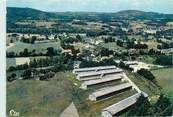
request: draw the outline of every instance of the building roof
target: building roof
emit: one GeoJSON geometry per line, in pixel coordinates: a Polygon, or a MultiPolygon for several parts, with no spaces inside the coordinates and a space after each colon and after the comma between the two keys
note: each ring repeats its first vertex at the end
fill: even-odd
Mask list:
{"type": "Polygon", "coordinates": [[[150,69],[150,65],[142,62],[138,62],[138,64],[136,65],[128,65],[130,66],[128,67],[133,69],[133,71],[137,72],[137,70],[144,69],[150,69]]]}
{"type": "Polygon", "coordinates": [[[141,94],[139,93],[136,94],[131,96],[123,100],[108,107],[104,109],[103,110],[103,111],[107,111],[112,115],[114,115],[119,112],[123,110],[136,103],[137,99],[138,98],[139,98],[141,94]]]}
{"type": "Polygon", "coordinates": [[[102,75],[112,73],[117,73],[122,72],[122,69],[113,69],[111,70],[104,70],[96,72],[87,72],[78,74],[78,77],[82,77],[93,76],[102,75]]]}
{"type": "Polygon", "coordinates": [[[106,88],[102,90],[97,91],[91,94],[92,95],[96,97],[99,97],[113,92],[121,90],[126,88],[130,88],[132,86],[131,83],[126,83],[118,85],[112,87],[106,88]]]}
{"type": "Polygon", "coordinates": [[[127,65],[134,65],[139,63],[136,61],[124,61],[124,64],[127,65]]]}
{"type": "Polygon", "coordinates": [[[117,74],[116,76],[103,78],[101,79],[92,80],[88,81],[86,81],[82,84],[89,85],[97,84],[109,81],[111,81],[115,80],[122,79],[121,75],[122,76],[121,74],[117,74]]]}
{"type": "Polygon", "coordinates": [[[115,69],[117,67],[115,66],[99,66],[101,67],[97,67],[83,68],[76,69],[72,70],[75,72],[79,72],[92,71],[102,70],[109,69],[115,69]]]}

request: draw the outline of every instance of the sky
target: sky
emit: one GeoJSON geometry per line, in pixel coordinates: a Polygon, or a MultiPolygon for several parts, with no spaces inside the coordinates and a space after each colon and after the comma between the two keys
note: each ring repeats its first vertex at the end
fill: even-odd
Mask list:
{"type": "Polygon", "coordinates": [[[149,11],[162,13],[173,14],[173,0],[7,0],[7,6],[12,7],[26,7],[33,8],[45,11],[59,12],[74,11],[95,12],[117,12],[123,10],[140,10],[149,12],[149,11]]]}

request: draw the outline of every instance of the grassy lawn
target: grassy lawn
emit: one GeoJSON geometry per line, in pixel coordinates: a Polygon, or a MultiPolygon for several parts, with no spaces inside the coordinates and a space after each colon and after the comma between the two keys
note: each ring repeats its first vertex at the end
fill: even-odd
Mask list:
{"type": "Polygon", "coordinates": [[[153,49],[151,48],[156,49],[158,48],[156,47],[160,44],[156,41],[154,40],[150,40],[145,43],[148,45],[148,49],[153,49]]]}
{"type": "MultiPolygon", "coordinates": [[[[156,57],[155,56],[141,55],[139,56],[133,56],[137,59],[134,60],[138,61],[145,62],[143,63],[153,64],[153,63],[156,59],[156,57]]],[[[132,60],[129,56],[128,60],[132,60]]]]}
{"type": "Polygon", "coordinates": [[[172,101],[173,99],[173,68],[163,68],[165,69],[153,70],[152,72],[156,78],[156,79],[158,83],[161,87],[163,92],[167,94],[167,95],[172,97],[172,101]]]}
{"type": "Polygon", "coordinates": [[[122,48],[120,47],[115,43],[117,42],[110,42],[108,43],[101,43],[101,46],[105,48],[107,48],[111,50],[114,50],[118,48],[122,48]]]}
{"type": "MultiPolygon", "coordinates": [[[[76,44],[74,45],[75,49],[79,49],[81,51],[88,50],[88,49],[85,44],[81,43],[76,44]]],[[[90,50],[92,50],[91,48],[90,50]]]]}
{"type": "Polygon", "coordinates": [[[39,52],[45,53],[46,52],[48,47],[53,47],[55,49],[59,49],[60,47],[60,43],[59,42],[55,42],[43,43],[34,44],[30,44],[19,42],[15,42],[15,45],[7,50],[7,52],[13,52],[11,51],[18,53],[22,51],[26,48],[30,51],[35,50],[36,50],[36,53],[41,53],[39,52]]]}
{"type": "Polygon", "coordinates": [[[66,78],[69,73],[58,73],[55,77],[49,81],[45,81],[27,80],[18,80],[11,83],[7,83],[7,115],[9,115],[9,111],[12,109],[13,109],[19,112],[21,116],[31,116],[35,115],[40,116],[59,116],[64,109],[71,103],[71,98],[67,92],[68,88],[67,86],[71,86],[73,85],[70,81],[66,80],[66,78]]]}
{"type": "Polygon", "coordinates": [[[147,80],[141,76],[135,73],[131,73],[127,71],[126,72],[127,75],[139,88],[150,96],[150,97],[158,95],[160,92],[160,91],[158,87],[159,86],[157,86],[153,83],[151,81],[147,80]]]}

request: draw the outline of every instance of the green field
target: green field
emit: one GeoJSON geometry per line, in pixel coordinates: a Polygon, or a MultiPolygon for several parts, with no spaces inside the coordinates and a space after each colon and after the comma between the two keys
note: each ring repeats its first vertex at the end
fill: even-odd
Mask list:
{"type": "Polygon", "coordinates": [[[105,48],[107,48],[111,50],[114,50],[118,48],[122,48],[120,47],[115,43],[117,42],[110,42],[108,43],[101,43],[101,46],[105,48]]]}
{"type": "Polygon", "coordinates": [[[30,51],[36,50],[36,53],[41,53],[39,52],[45,53],[48,47],[53,47],[55,49],[59,49],[60,47],[60,43],[59,42],[55,42],[43,43],[34,44],[30,44],[19,42],[15,42],[13,47],[10,48],[6,51],[9,52],[13,52],[11,51],[18,53],[22,51],[26,48],[30,51]]]}
{"type": "Polygon", "coordinates": [[[173,100],[173,68],[163,68],[165,69],[153,70],[152,72],[156,78],[156,79],[158,83],[161,87],[164,93],[168,94],[167,95],[172,97],[173,100]]]}
{"type": "Polygon", "coordinates": [[[9,115],[9,111],[12,109],[16,110],[16,111],[20,112],[20,116],[31,116],[35,115],[40,116],[51,116],[60,115],[60,114],[71,102],[71,97],[69,93],[67,92],[70,87],[71,86],[72,86],[71,82],[67,80],[66,79],[68,73],[58,73],[58,75],[54,78],[49,81],[45,81],[27,80],[17,80],[11,83],[7,83],[7,115],[9,115]]]}
{"type": "Polygon", "coordinates": [[[157,41],[153,40],[149,40],[149,41],[145,43],[148,45],[148,49],[153,49],[151,48],[156,49],[157,49],[157,46],[160,45],[157,41]]]}
{"type": "Polygon", "coordinates": [[[160,92],[160,91],[157,85],[156,85],[150,81],[139,75],[135,73],[133,73],[126,71],[127,76],[137,85],[140,89],[146,93],[151,97],[159,94],[160,92]]]}

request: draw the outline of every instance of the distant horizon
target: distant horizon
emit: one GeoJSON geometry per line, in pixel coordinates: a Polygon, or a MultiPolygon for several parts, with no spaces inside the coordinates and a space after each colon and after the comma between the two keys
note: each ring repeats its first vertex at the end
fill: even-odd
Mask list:
{"type": "Polygon", "coordinates": [[[19,7],[7,6],[7,8],[26,8],[40,11],[44,12],[53,13],[69,13],[67,12],[71,13],[75,12],[73,13],[116,13],[124,11],[139,11],[148,13],[152,12],[151,13],[167,14],[170,15],[168,14],[173,15],[173,13],[166,13],[151,11],[147,11],[132,9],[127,9],[113,12],[108,12],[94,11],[47,11],[35,8],[27,7],[19,7]]]}
{"type": "Polygon", "coordinates": [[[121,11],[132,10],[142,11],[147,12],[153,12],[165,14],[173,14],[173,0],[130,0],[87,0],[43,0],[45,1],[39,0],[27,0],[23,1],[19,0],[7,0],[7,7],[29,8],[35,9],[47,12],[87,12],[106,13],[113,13],[121,11]]]}

